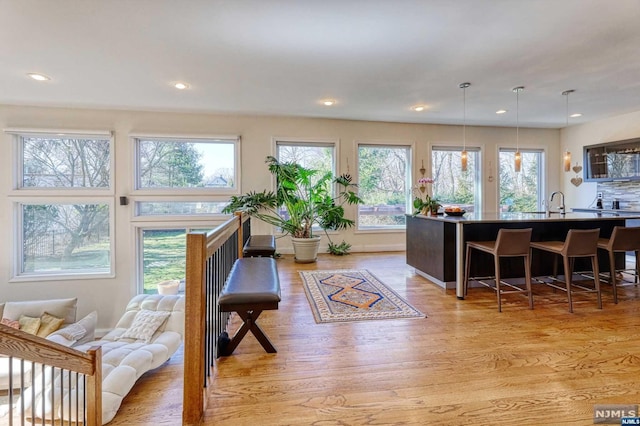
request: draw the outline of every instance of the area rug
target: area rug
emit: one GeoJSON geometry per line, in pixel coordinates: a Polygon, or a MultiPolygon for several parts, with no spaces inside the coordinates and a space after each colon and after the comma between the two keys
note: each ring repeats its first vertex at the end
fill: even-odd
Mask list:
{"type": "Polygon", "coordinates": [[[391,319],[406,318],[424,318],[425,315],[412,306],[368,271],[364,270],[335,270],[333,271],[300,271],[305,291],[317,323],[391,319]]]}

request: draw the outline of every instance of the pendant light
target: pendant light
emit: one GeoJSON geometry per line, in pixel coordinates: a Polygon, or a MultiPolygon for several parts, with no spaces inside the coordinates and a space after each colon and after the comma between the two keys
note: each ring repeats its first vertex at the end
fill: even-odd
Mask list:
{"type": "Polygon", "coordinates": [[[516,103],[517,101],[516,110],[516,118],[517,122],[516,131],[516,150],[514,158],[514,168],[515,172],[521,172],[521,165],[522,159],[521,154],[519,150],[519,93],[524,90],[524,86],[519,86],[512,89],[512,91],[516,93],[516,103]]]}
{"type": "Polygon", "coordinates": [[[468,154],[466,150],[466,90],[471,84],[467,82],[459,84],[459,86],[463,91],[463,149],[461,153],[461,170],[466,173],[467,170],[468,158],[468,154]]]}
{"type": "MultiPolygon", "coordinates": [[[[563,161],[564,169],[565,172],[569,172],[571,167],[571,153],[567,150],[565,150],[563,161]]],[[[569,121],[569,95],[576,90],[567,90],[562,92],[562,95],[566,96],[566,126],[568,129],[569,121]]]]}

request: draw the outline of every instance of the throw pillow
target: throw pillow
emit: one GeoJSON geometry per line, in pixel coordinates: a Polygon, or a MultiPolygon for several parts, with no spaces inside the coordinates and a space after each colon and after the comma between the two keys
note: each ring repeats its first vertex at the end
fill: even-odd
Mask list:
{"type": "Polygon", "coordinates": [[[55,331],[51,335],[59,335],[73,342],[73,344],[83,344],[94,340],[97,321],[97,311],[93,311],[77,322],[63,327],[55,331]]]}
{"type": "Polygon", "coordinates": [[[37,336],[41,337],[45,337],[60,328],[64,321],[64,318],[59,318],[46,312],[40,317],[40,326],[37,332],[37,336]]]}
{"type": "Polygon", "coordinates": [[[141,310],[136,315],[131,325],[119,338],[121,339],[128,338],[128,339],[143,340],[146,344],[150,341],[153,335],[156,331],[164,322],[171,313],[167,311],[161,311],[141,310]]]}
{"type": "Polygon", "coordinates": [[[6,318],[2,318],[2,319],[0,322],[2,324],[10,327],[15,329],[19,329],[20,327],[20,325],[18,321],[13,320],[6,318]]]}
{"type": "Polygon", "coordinates": [[[77,323],[74,323],[56,331],[52,334],[59,335],[67,339],[75,342],[84,337],[87,331],[83,326],[77,323]]]}
{"type": "Polygon", "coordinates": [[[34,300],[29,301],[7,302],[5,303],[2,317],[18,320],[20,315],[25,315],[31,317],[40,317],[45,311],[57,317],[65,319],[65,323],[69,324],[76,321],[76,312],[77,298],[70,298],[68,299],[34,300]]]}
{"type": "Polygon", "coordinates": [[[36,335],[40,326],[41,321],[40,318],[29,317],[25,315],[20,315],[19,320],[20,330],[33,335],[36,335]]]}

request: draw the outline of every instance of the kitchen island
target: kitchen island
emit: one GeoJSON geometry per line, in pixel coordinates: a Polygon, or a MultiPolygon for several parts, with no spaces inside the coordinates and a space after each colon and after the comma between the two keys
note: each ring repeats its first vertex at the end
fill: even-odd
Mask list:
{"type": "MultiPolygon", "coordinates": [[[[564,240],[569,229],[587,229],[600,228],[600,237],[610,237],[615,226],[625,226],[628,220],[640,219],[640,215],[630,215],[618,216],[593,213],[569,213],[562,215],[555,213],[506,213],[477,212],[467,213],[462,216],[441,216],[407,215],[406,244],[407,264],[414,267],[417,273],[445,288],[456,288],[456,294],[459,299],[463,299],[464,259],[466,241],[478,241],[495,240],[500,228],[532,228],[532,241],[564,240]]],[[[540,253],[535,250],[532,259],[532,276],[548,275],[552,273],[553,257],[548,253],[540,253]]],[[[472,263],[471,276],[486,275],[493,275],[493,262],[490,256],[484,253],[473,254],[487,258],[482,261],[472,263]]],[[[522,276],[522,260],[506,259],[501,263],[501,275],[506,278],[522,276]]],[[[600,271],[609,271],[609,266],[606,253],[601,253],[600,263],[600,271]]],[[[616,267],[623,267],[625,258],[622,253],[616,259],[616,267]]],[[[576,261],[576,269],[590,269],[576,261]]]]}

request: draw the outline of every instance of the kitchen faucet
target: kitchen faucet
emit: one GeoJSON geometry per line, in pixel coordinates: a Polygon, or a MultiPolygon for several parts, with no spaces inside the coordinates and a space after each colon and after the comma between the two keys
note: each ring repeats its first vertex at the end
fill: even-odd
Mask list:
{"type": "Polygon", "coordinates": [[[564,196],[563,192],[559,191],[556,191],[551,194],[549,203],[550,205],[553,201],[555,195],[558,194],[560,195],[560,204],[557,212],[563,215],[565,214],[565,205],[564,196]]]}

